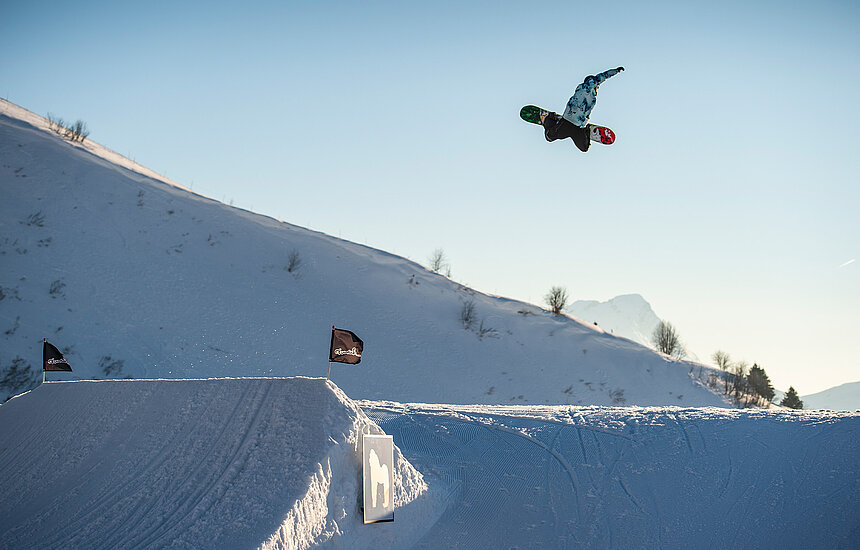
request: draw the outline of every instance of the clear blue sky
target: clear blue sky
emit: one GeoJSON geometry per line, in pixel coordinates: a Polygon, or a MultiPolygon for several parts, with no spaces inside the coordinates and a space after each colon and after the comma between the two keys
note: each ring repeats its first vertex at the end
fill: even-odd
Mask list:
{"type": "Polygon", "coordinates": [[[6,2],[0,14],[0,95],[34,112],[87,121],[93,139],[203,194],[300,225],[426,262],[436,247],[450,258],[453,278],[478,289],[540,304],[551,285],[566,286],[573,299],[606,299],[625,293],[642,293],[661,317],[673,323],[692,351],[704,360],[718,349],[765,368],[778,389],[794,385],[803,395],[860,378],[860,262],[860,143],[860,4],[854,1],[574,2],[47,2],[6,2]],[[628,70],[603,84],[591,120],[614,128],[618,142],[580,154],[570,141],[546,144],[539,128],[518,119],[521,105],[536,104],[560,111],[583,76],[622,65],[628,70]],[[352,193],[356,209],[332,213],[332,198],[352,193]]]}

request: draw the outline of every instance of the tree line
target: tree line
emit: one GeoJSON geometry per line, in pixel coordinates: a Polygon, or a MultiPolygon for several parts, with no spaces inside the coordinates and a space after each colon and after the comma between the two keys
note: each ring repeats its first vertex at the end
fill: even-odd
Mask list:
{"type": "MultiPolygon", "coordinates": [[[[756,363],[751,366],[745,361],[733,361],[728,353],[718,350],[712,355],[712,359],[722,372],[723,390],[725,394],[731,396],[736,406],[742,407],[757,406],[765,406],[774,401],[775,391],[765,370],[756,363]]],[[[803,409],[803,402],[792,385],[778,405],[794,409],[803,409]]]]}

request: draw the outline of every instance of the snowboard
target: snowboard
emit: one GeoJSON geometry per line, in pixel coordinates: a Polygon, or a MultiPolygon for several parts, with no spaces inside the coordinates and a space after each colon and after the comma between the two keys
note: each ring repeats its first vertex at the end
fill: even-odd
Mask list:
{"type": "MultiPolygon", "coordinates": [[[[520,112],[520,117],[527,122],[535,124],[542,125],[543,119],[550,115],[560,116],[560,115],[533,105],[527,105],[522,108],[520,112]]],[[[611,145],[615,140],[615,135],[613,131],[607,127],[602,126],[589,123],[586,127],[591,140],[606,145],[611,145]]]]}

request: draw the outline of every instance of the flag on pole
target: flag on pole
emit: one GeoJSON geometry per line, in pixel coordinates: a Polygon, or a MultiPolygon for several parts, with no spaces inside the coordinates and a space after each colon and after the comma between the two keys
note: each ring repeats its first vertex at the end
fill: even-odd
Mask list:
{"type": "Polygon", "coordinates": [[[67,371],[71,372],[72,368],[61,352],[44,338],[43,353],[43,371],[67,371]]]}
{"type": "Polygon", "coordinates": [[[361,355],[363,351],[363,341],[354,333],[348,330],[340,329],[336,329],[333,325],[332,330],[330,353],[329,361],[352,364],[358,364],[361,359],[361,355]]]}

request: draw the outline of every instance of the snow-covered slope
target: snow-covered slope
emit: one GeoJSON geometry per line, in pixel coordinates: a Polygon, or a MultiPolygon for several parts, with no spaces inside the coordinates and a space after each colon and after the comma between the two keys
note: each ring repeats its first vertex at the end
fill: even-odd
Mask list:
{"type": "Polygon", "coordinates": [[[843,384],[814,394],[805,395],[801,397],[804,405],[804,409],[810,410],[817,409],[825,409],[851,411],[855,411],[860,410],[860,381],[856,382],[843,384]]]}
{"type": "Polygon", "coordinates": [[[508,548],[807,548],[852,549],[860,547],[860,413],[621,407],[427,405],[372,401],[352,402],[325,379],[294,379],[150,380],[50,383],[0,405],[0,548],[295,548],[466,548],[473,550],[508,548]],[[398,505],[394,523],[362,525],[358,502],[360,466],[355,454],[358,434],[381,429],[395,437],[398,505]]]}
{"type": "MultiPolygon", "coordinates": [[[[4,101],[0,105],[0,383],[0,400],[21,391],[39,378],[42,337],[64,350],[75,371],[70,378],[190,378],[236,376],[326,376],[331,325],[354,330],[366,343],[360,366],[333,366],[332,379],[353,398],[456,403],[699,405],[726,406],[722,397],[706,389],[687,363],[673,361],[637,344],[567,316],[555,316],[537,306],[484,294],[460,285],[403,258],[219,203],[157,178],[95,143],[73,144],[40,127],[40,118],[4,101]],[[475,317],[468,329],[460,319],[470,303],[475,317]],[[290,255],[300,261],[291,268],[290,255]]],[[[336,215],[357,215],[346,208],[336,215]]]]}
{"type": "Polygon", "coordinates": [[[335,547],[409,547],[441,511],[439,500],[430,498],[421,475],[395,450],[395,524],[378,525],[368,530],[360,519],[361,465],[359,438],[362,433],[380,433],[379,428],[336,387],[324,379],[250,379],[57,382],[44,384],[0,407],[0,548],[309,548],[326,542],[335,547]]]}
{"type": "Polygon", "coordinates": [[[604,302],[592,300],[578,300],[565,309],[568,313],[586,322],[595,323],[610,333],[630,339],[645,346],[651,346],[652,335],[660,320],[650,305],[640,294],[630,294],[616,297],[604,302]]]}

